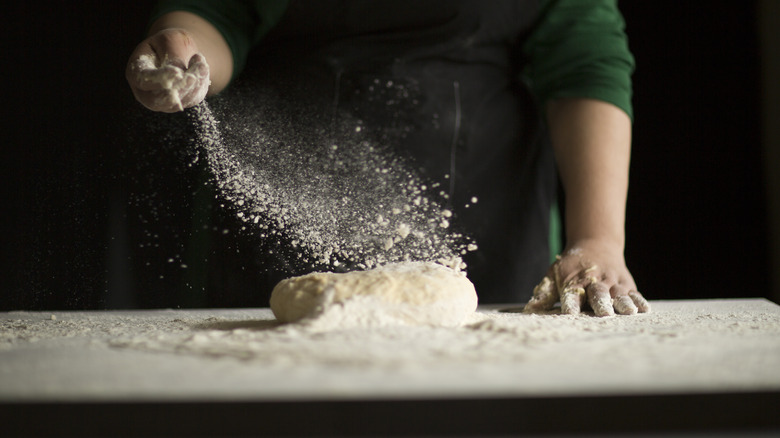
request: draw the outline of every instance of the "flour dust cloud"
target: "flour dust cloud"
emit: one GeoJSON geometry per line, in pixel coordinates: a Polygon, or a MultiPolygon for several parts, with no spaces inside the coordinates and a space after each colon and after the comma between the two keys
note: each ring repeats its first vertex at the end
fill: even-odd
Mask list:
{"type": "Polygon", "coordinates": [[[337,124],[326,115],[319,117],[303,108],[298,111],[280,110],[283,106],[272,96],[244,100],[235,95],[226,100],[218,98],[189,110],[188,115],[196,128],[196,141],[202,148],[225,208],[232,208],[250,234],[291,248],[286,257],[292,266],[342,271],[370,268],[388,263],[404,261],[434,261],[458,269],[466,269],[461,256],[477,248],[474,242],[451,227],[452,212],[442,206],[447,197],[437,184],[426,184],[410,165],[384,145],[379,144],[364,135],[363,121],[342,116],[337,124]]]}

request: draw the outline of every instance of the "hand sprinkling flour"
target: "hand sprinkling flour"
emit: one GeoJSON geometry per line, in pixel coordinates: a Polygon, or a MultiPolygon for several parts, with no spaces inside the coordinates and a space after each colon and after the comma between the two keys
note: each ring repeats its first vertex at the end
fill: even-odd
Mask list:
{"type": "Polygon", "coordinates": [[[332,16],[340,23],[366,31],[333,39],[306,26],[290,25],[321,20],[314,9],[286,7],[284,2],[252,2],[240,5],[162,11],[153,21],[149,35],[131,56],[127,77],[140,102],[160,112],[195,107],[204,92],[188,94],[191,86],[207,82],[197,54],[209,60],[208,95],[221,93],[236,75],[237,84],[256,75],[267,92],[246,128],[230,119],[237,108],[217,112],[224,149],[203,129],[209,165],[214,166],[212,150],[230,153],[216,184],[224,196],[244,201],[239,217],[247,219],[247,229],[266,220],[315,264],[366,269],[394,262],[454,260],[474,249],[480,252],[469,257],[469,275],[485,301],[525,300],[533,287],[532,279],[549,270],[528,307],[529,312],[559,302],[566,313],[575,314],[589,304],[599,316],[640,313],[649,310],[625,262],[625,217],[632,132],[631,77],[634,63],[617,6],[559,7],[534,18],[532,11],[505,27],[504,12],[492,3],[461,10],[479,24],[466,51],[457,38],[431,42],[416,38],[417,32],[436,31],[417,24],[436,21],[423,6],[389,14],[382,8],[367,8],[359,21],[349,14],[332,16]],[[555,170],[565,194],[565,245],[560,260],[549,267],[547,253],[560,250],[557,234],[545,239],[555,195],[555,170]],[[519,64],[511,52],[492,50],[495,39],[513,39],[525,34],[517,44],[528,54],[519,64]],[[524,129],[546,124],[551,151],[538,140],[535,132],[524,129]],[[613,41],[616,49],[607,55],[612,68],[601,70],[604,40],[613,41]],[[235,50],[237,34],[262,50],[235,50]],[[456,236],[458,227],[480,242],[479,249],[456,236]],[[415,164],[407,167],[391,159],[408,153],[415,164]],[[584,13],[596,18],[583,27],[559,24],[580,22],[584,13]],[[427,184],[420,184],[406,169],[418,171],[427,184]],[[249,144],[230,140],[248,136],[260,140],[249,144]],[[449,191],[436,187],[445,172],[449,191]],[[579,41],[577,52],[571,51],[564,41],[579,41]],[[413,35],[395,29],[414,29],[414,44],[406,44],[413,35]],[[462,206],[475,204],[479,194],[480,211],[462,206]],[[286,112],[279,104],[297,106],[286,112]],[[288,128],[273,133],[276,124],[288,128]]]}
{"type": "Polygon", "coordinates": [[[178,60],[172,60],[166,56],[161,60],[154,55],[145,54],[138,57],[129,67],[130,72],[142,90],[148,91],[152,100],[151,105],[147,105],[146,100],[141,102],[151,109],[161,108],[165,111],[180,111],[187,107],[193,106],[203,100],[207,94],[209,83],[209,67],[202,54],[194,54],[186,68],[179,64],[178,60]]]}
{"type": "Polygon", "coordinates": [[[291,251],[276,251],[288,266],[347,271],[369,269],[389,263],[417,261],[436,262],[459,272],[467,267],[460,257],[478,247],[449,224],[455,218],[451,211],[442,206],[447,199],[428,192],[422,179],[394,153],[366,136],[361,121],[342,116],[344,130],[338,135],[322,134],[335,132],[333,123],[318,124],[318,111],[307,115],[300,102],[265,94],[262,87],[230,87],[241,91],[214,99],[215,114],[204,100],[205,95],[222,92],[233,72],[227,47],[211,26],[183,12],[173,15],[153,25],[149,37],[140,44],[130,58],[126,75],[135,95],[146,107],[156,111],[173,112],[188,108],[196,133],[195,142],[201,146],[216,186],[223,198],[245,224],[241,229],[263,240],[276,240],[278,244],[289,246],[291,251]],[[320,126],[308,137],[291,120],[306,120],[306,126],[320,126]],[[188,28],[168,27],[175,18],[187,21],[188,28]]]}
{"type": "MultiPolygon", "coordinates": [[[[150,110],[170,113],[184,110],[202,102],[211,89],[214,74],[194,38],[190,33],[181,29],[166,29],[154,34],[138,45],[130,57],[126,69],[125,76],[136,99],[150,110]]],[[[217,78],[224,76],[218,69],[217,78]]],[[[209,47],[210,43],[204,41],[204,46],[209,47]]]]}

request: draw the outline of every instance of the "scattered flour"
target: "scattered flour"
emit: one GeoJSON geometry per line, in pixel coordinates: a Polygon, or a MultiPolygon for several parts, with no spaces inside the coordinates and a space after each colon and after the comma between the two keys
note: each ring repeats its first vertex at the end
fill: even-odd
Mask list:
{"type": "Polygon", "coordinates": [[[531,315],[482,308],[457,327],[397,325],[345,328],[311,320],[304,323],[280,324],[267,309],[82,312],[57,312],[55,321],[48,312],[0,313],[0,400],[136,399],[224,398],[279,399],[410,397],[583,394],[748,391],[780,390],[780,307],[764,300],[715,300],[705,301],[653,302],[654,313],[604,318],[555,314],[531,315]]]}
{"type": "Polygon", "coordinates": [[[217,114],[204,102],[189,112],[198,132],[197,141],[203,148],[218,189],[249,230],[264,239],[274,239],[291,247],[290,262],[326,270],[364,270],[389,263],[407,261],[434,261],[459,270],[466,268],[459,256],[477,247],[468,238],[450,227],[451,212],[440,205],[441,196],[436,194],[399,158],[361,135],[360,124],[347,135],[327,135],[327,129],[314,126],[305,134],[288,120],[279,120],[280,114],[263,109],[273,104],[258,108],[226,109],[217,114]]]}
{"type": "Polygon", "coordinates": [[[566,362],[596,360],[619,363],[621,367],[649,369],[662,362],[666,368],[654,372],[695,368],[697,373],[719,375],[737,367],[742,374],[754,363],[780,365],[780,308],[768,302],[723,300],[699,303],[695,301],[655,302],[656,313],[599,318],[586,314],[571,316],[552,311],[543,315],[517,313],[521,309],[481,310],[468,316],[459,327],[399,325],[348,327],[310,320],[301,323],[283,324],[276,320],[268,309],[101,312],[58,312],[55,320],[48,313],[18,312],[0,314],[0,352],[35,344],[75,339],[89,340],[91,345],[189,355],[240,359],[267,366],[295,366],[307,364],[339,364],[352,367],[439,362],[519,363],[557,357],[566,362]],[[704,366],[707,360],[721,356],[720,368],[704,366]],[[737,357],[727,352],[734,350],[751,353],[737,357]]]}

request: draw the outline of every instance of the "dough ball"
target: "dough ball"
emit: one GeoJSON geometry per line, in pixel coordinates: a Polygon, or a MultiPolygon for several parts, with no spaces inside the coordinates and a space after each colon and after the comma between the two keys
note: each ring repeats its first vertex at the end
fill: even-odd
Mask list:
{"type": "Polygon", "coordinates": [[[426,262],[406,262],[385,265],[372,270],[343,273],[314,273],[287,279],[278,283],[272,292],[270,306],[277,319],[282,322],[297,322],[305,319],[320,318],[330,314],[345,326],[376,326],[396,324],[413,325],[458,326],[465,318],[476,310],[478,300],[474,286],[463,273],[438,264],[426,262]]]}

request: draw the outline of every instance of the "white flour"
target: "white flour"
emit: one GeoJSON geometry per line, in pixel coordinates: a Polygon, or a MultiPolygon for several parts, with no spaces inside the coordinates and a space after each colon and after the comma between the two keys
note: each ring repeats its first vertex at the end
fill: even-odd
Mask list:
{"type": "Polygon", "coordinates": [[[295,131],[303,125],[277,119],[280,115],[263,109],[274,105],[252,108],[237,104],[243,110],[232,110],[221,114],[228,121],[222,125],[205,102],[193,109],[191,116],[198,130],[198,140],[205,150],[217,186],[249,230],[261,238],[287,242],[292,246],[291,263],[323,267],[327,270],[369,269],[375,266],[402,261],[435,261],[457,269],[466,268],[459,256],[478,248],[469,239],[449,228],[450,211],[440,206],[447,195],[425,184],[398,159],[386,150],[362,138],[359,122],[350,135],[336,141],[323,134],[312,134],[317,144],[311,144],[312,137],[299,137],[295,131]]]}
{"type": "MultiPolygon", "coordinates": [[[[0,322],[0,352],[38,345],[61,345],[65,339],[87,340],[93,348],[127,349],[204,358],[238,359],[260,368],[320,367],[341,366],[345,370],[367,368],[395,369],[399,367],[425,373],[437,366],[496,366],[504,364],[525,368],[527,372],[543,375],[565,366],[584,369],[596,363],[607,364],[608,368],[592,369],[591,379],[608,379],[633,373],[639,378],[689,379],[694,382],[722,379],[729,381],[755,381],[768,378],[780,386],[780,308],[765,306],[755,312],[755,301],[752,306],[726,301],[714,301],[704,306],[695,302],[654,302],[656,313],[600,318],[590,316],[538,315],[483,311],[474,314],[459,328],[394,325],[345,328],[326,318],[340,319],[337,314],[302,324],[279,325],[267,309],[135,312],[58,312],[55,320],[48,314],[18,312],[6,315],[0,322]]],[[[578,379],[576,374],[561,379],[578,379]]]]}

